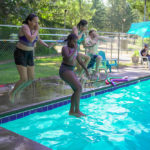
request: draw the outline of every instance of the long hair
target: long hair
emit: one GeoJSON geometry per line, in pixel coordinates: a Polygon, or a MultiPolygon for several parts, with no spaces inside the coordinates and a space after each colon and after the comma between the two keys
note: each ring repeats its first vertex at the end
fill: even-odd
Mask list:
{"type": "Polygon", "coordinates": [[[71,33],[71,35],[70,33],[65,41],[67,42],[67,46],[73,48],[72,42],[73,40],[77,40],[79,38],[73,33],[71,33]]]}
{"type": "Polygon", "coordinates": [[[25,20],[24,19],[23,24],[28,24],[28,21],[31,21],[36,17],[38,16],[32,13],[30,14],[29,14],[25,20]]]}
{"type": "Polygon", "coordinates": [[[81,29],[79,28],[82,26],[84,26],[88,24],[89,23],[85,20],[79,20],[81,21],[77,24],[77,28],[81,29]]]}

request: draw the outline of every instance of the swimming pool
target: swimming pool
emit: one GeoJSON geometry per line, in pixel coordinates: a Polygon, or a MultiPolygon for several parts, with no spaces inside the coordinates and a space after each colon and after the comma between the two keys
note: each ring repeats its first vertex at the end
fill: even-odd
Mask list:
{"type": "Polygon", "coordinates": [[[115,91],[106,93],[81,100],[81,110],[88,115],[87,117],[77,118],[68,115],[69,105],[62,106],[52,110],[40,113],[36,113],[17,120],[5,123],[0,125],[0,126],[17,133],[42,144],[55,150],[116,150],[150,150],[150,100],[149,96],[150,92],[150,80],[147,81],[139,82],[139,83],[115,90],[115,91]]]}

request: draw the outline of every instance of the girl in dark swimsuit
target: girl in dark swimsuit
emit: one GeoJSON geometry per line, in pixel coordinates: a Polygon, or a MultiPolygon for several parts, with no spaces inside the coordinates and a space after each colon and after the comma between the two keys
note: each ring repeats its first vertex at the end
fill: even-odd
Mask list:
{"type": "Polygon", "coordinates": [[[14,102],[15,96],[23,89],[31,84],[34,79],[34,60],[33,53],[35,46],[36,42],[38,42],[42,45],[48,48],[50,47],[50,46],[40,39],[39,32],[39,27],[38,23],[39,21],[38,16],[37,16],[34,14],[29,14],[28,16],[23,23],[22,27],[20,28],[19,35],[19,41],[17,42],[16,49],[14,53],[14,57],[16,66],[19,74],[20,75],[20,79],[15,85],[12,91],[10,91],[9,96],[10,100],[13,102],[14,102]]]}
{"type": "Polygon", "coordinates": [[[80,100],[80,96],[82,91],[82,87],[78,79],[77,78],[76,74],[74,72],[75,65],[76,61],[77,60],[79,64],[83,67],[88,77],[89,75],[88,71],[87,69],[82,61],[79,56],[77,50],[77,39],[78,39],[76,35],[74,34],[70,34],[67,39],[67,46],[64,46],[62,49],[62,53],[63,59],[62,63],[60,67],[59,73],[61,78],[67,83],[70,85],[74,92],[72,96],[71,97],[71,105],[69,113],[69,115],[73,115],[77,117],[84,116],[86,116],[80,110],[79,106],[80,100]]]}

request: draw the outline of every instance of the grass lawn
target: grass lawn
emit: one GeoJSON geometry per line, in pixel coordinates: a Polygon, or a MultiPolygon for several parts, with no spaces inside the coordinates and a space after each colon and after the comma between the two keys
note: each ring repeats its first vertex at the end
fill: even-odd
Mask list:
{"type": "MultiPolygon", "coordinates": [[[[50,57],[44,58],[46,57],[40,58],[35,59],[35,78],[41,78],[48,77],[56,75],[58,75],[58,72],[60,64],[62,60],[62,57],[61,56],[58,56],[54,57],[50,57]]],[[[19,75],[17,71],[16,67],[14,63],[8,63],[6,64],[1,64],[0,67],[0,84],[14,83],[15,82],[19,80],[19,75]]]]}
{"type": "MultiPolygon", "coordinates": [[[[57,56],[55,57],[44,57],[36,58],[35,61],[35,77],[36,79],[39,78],[51,77],[52,76],[58,75],[58,72],[60,64],[62,60],[62,58],[61,56],[57,56]]],[[[19,75],[15,65],[13,62],[10,62],[6,64],[0,64],[0,84],[14,83],[19,80],[19,75]]],[[[120,63],[119,66],[120,68],[128,66],[132,66],[134,64],[130,63],[120,63]]]]}

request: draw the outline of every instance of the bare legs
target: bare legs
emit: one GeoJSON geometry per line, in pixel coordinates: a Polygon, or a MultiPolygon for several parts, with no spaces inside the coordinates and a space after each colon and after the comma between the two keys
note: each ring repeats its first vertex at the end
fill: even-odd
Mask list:
{"type": "Polygon", "coordinates": [[[33,79],[34,79],[34,66],[26,67],[19,65],[16,66],[20,77],[20,80],[16,83],[14,88],[10,93],[10,99],[13,103],[14,101],[14,99],[15,95],[23,89],[31,84],[33,79]]]}
{"type": "Polygon", "coordinates": [[[96,73],[100,72],[99,71],[99,67],[101,59],[101,56],[97,56],[96,61],[96,73]]]}
{"type": "MultiPolygon", "coordinates": [[[[79,52],[79,56],[84,63],[87,68],[88,63],[89,63],[91,58],[89,58],[91,57],[84,54],[80,53],[79,52]]],[[[77,63],[76,67],[77,65],[77,71],[80,76],[81,76],[84,70],[78,62],[77,63]]]]}
{"type": "Polygon", "coordinates": [[[80,102],[80,96],[82,91],[82,87],[75,74],[73,71],[68,70],[64,72],[61,76],[62,79],[70,85],[74,92],[72,96],[71,97],[71,105],[69,113],[71,115],[77,116],[75,117],[85,116],[80,110],[79,106],[80,102]]]}

